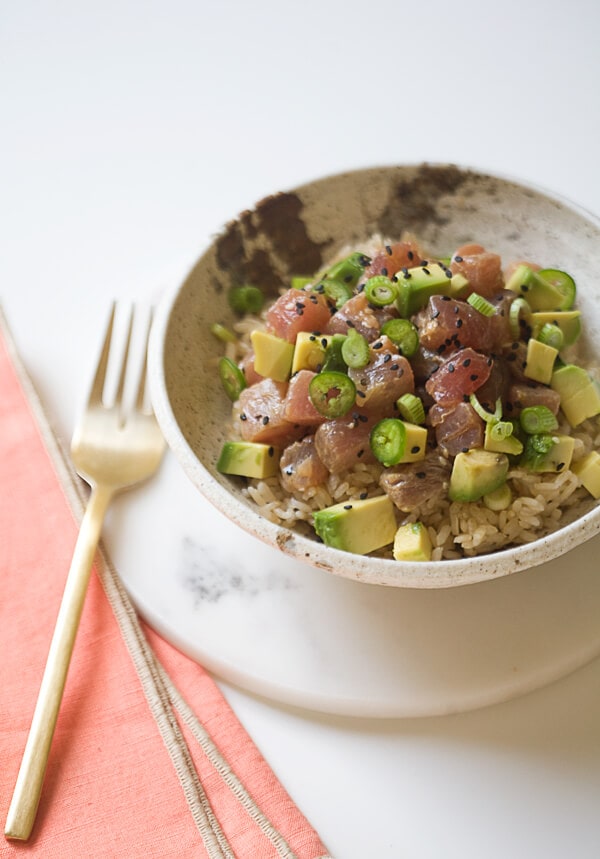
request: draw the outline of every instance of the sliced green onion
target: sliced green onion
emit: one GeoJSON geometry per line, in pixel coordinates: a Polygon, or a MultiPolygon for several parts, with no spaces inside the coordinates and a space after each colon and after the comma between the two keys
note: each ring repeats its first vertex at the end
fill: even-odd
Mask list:
{"type": "Polygon", "coordinates": [[[547,433],[545,434],[536,434],[528,436],[521,461],[521,465],[535,471],[546,459],[548,454],[559,441],[557,437],[547,433]]]}
{"type": "Polygon", "coordinates": [[[559,326],[551,323],[545,323],[539,332],[536,339],[544,344],[552,347],[560,351],[564,344],[564,334],[559,326]]]}
{"type": "Polygon", "coordinates": [[[221,357],[218,365],[220,380],[227,395],[232,402],[236,402],[242,391],[247,385],[245,377],[242,371],[235,362],[226,357],[221,357]]]}
{"type": "Polygon", "coordinates": [[[401,420],[394,418],[385,418],[377,423],[373,428],[370,434],[370,443],[371,449],[377,460],[387,467],[397,464],[403,458],[406,442],[406,427],[401,420]]]}
{"type": "Polygon", "coordinates": [[[417,396],[410,393],[406,393],[399,398],[396,402],[399,411],[403,419],[411,423],[419,425],[425,423],[425,412],[422,400],[417,396]]]}
{"type": "Polygon", "coordinates": [[[348,367],[355,369],[362,369],[368,365],[370,358],[370,353],[369,344],[365,337],[353,328],[349,328],[347,336],[341,346],[341,356],[348,367]]]}
{"type": "Polygon", "coordinates": [[[356,389],[352,380],[344,373],[333,371],[327,371],[316,374],[312,379],[309,385],[309,396],[313,404],[319,413],[328,419],[340,417],[346,414],[354,404],[356,396],[356,389]]]}
{"type": "Polygon", "coordinates": [[[313,290],[323,294],[329,299],[334,302],[337,309],[343,306],[353,295],[353,290],[349,285],[340,280],[327,277],[319,282],[313,289],[313,290]]]}
{"type": "Polygon", "coordinates": [[[224,343],[234,343],[237,339],[236,335],[230,330],[220,323],[213,323],[210,327],[211,333],[219,340],[224,343]]]}
{"type": "Polygon", "coordinates": [[[490,434],[493,440],[497,441],[501,441],[512,435],[513,429],[513,424],[509,421],[504,421],[498,420],[491,423],[491,427],[490,434]]]}
{"type": "Polygon", "coordinates": [[[391,279],[384,275],[378,275],[367,280],[364,290],[366,296],[369,302],[378,307],[383,307],[394,303],[398,296],[399,291],[397,285],[391,279]]]}
{"type": "Polygon", "coordinates": [[[351,287],[355,287],[362,276],[364,272],[365,267],[371,263],[371,258],[362,252],[355,252],[334,264],[326,273],[326,279],[333,279],[341,281],[351,287]]]}
{"type": "Polygon", "coordinates": [[[555,431],[558,427],[558,422],[555,415],[547,406],[541,405],[523,408],[519,418],[522,429],[529,434],[534,434],[555,431]]]}
{"type": "Polygon", "coordinates": [[[557,310],[571,310],[575,302],[576,294],[576,285],[574,279],[567,273],[561,270],[547,268],[536,272],[536,276],[550,284],[562,295],[563,299],[557,310]]]}
{"type": "Polygon", "coordinates": [[[347,336],[340,334],[334,334],[331,337],[327,346],[323,360],[321,370],[327,372],[335,372],[346,373],[347,365],[342,354],[342,348],[347,336]]]}
{"type": "Polygon", "coordinates": [[[382,325],[381,332],[388,337],[397,346],[402,355],[409,358],[416,354],[419,346],[419,337],[417,328],[407,319],[396,318],[388,320],[382,325]]]}
{"type": "Polygon", "coordinates": [[[477,397],[474,393],[470,395],[469,400],[472,407],[475,411],[485,422],[500,421],[502,414],[502,403],[501,398],[498,398],[495,405],[495,409],[494,413],[490,413],[482,406],[477,397]]]}
{"type": "Polygon", "coordinates": [[[235,312],[242,314],[250,313],[255,314],[260,312],[264,303],[264,296],[261,290],[255,286],[247,285],[233,287],[228,294],[228,300],[231,307],[235,312]]]}
{"type": "Polygon", "coordinates": [[[490,318],[495,312],[495,306],[478,293],[471,293],[467,298],[467,302],[483,315],[490,318]]]}
{"type": "Polygon", "coordinates": [[[521,333],[521,328],[522,322],[528,323],[531,318],[531,308],[527,301],[522,297],[518,297],[511,302],[509,314],[509,323],[511,334],[515,339],[519,338],[521,333]]]}

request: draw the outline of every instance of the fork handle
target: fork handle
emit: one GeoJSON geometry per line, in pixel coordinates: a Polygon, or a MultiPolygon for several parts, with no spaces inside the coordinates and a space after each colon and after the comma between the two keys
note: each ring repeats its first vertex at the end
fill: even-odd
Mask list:
{"type": "Polygon", "coordinates": [[[92,490],[81,524],[63,594],[33,717],[5,826],[5,837],[25,841],[29,838],[34,824],[51,745],[90,575],[106,511],[114,492],[113,488],[96,486],[92,490]]]}

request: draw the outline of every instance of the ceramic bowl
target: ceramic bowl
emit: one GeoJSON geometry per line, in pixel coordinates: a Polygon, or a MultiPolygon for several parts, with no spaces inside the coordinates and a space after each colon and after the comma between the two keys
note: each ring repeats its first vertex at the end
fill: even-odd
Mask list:
{"type": "Polygon", "coordinates": [[[450,587],[493,579],[540,564],[567,551],[600,531],[600,507],[591,498],[567,517],[559,530],[532,543],[478,557],[429,563],[407,563],[345,553],[267,521],[239,490],[243,480],[220,475],[214,466],[226,435],[231,406],[219,384],[214,366],[215,340],[208,332],[211,322],[232,323],[226,295],[231,283],[254,282],[272,294],[294,274],[316,271],[346,244],[358,244],[374,233],[395,237],[410,229],[428,248],[443,253],[473,239],[510,259],[551,260],[572,274],[578,284],[578,302],[586,322],[581,344],[584,360],[594,360],[590,345],[600,343],[600,292],[597,288],[597,270],[600,259],[600,220],[564,200],[513,180],[456,166],[423,164],[363,169],[319,179],[288,192],[274,193],[226,225],[182,283],[163,299],[155,320],[150,359],[151,384],[154,406],[165,437],[187,475],[208,500],[240,526],[285,553],[334,574],[379,585],[418,588],[450,587]]]}

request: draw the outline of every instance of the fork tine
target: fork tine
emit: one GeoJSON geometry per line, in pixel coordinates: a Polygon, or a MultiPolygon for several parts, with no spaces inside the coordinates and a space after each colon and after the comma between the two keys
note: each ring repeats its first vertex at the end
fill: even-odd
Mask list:
{"type": "Polygon", "coordinates": [[[108,364],[108,362],[116,309],[116,304],[114,301],[110,313],[104,341],[96,371],[88,398],[88,405],[94,405],[102,402],[102,399],[108,364]]]}
{"type": "Polygon", "coordinates": [[[123,354],[117,389],[115,397],[115,404],[120,407],[122,404],[125,387],[125,383],[128,359],[133,327],[133,309],[130,313],[125,346],[123,354]]]}
{"type": "Polygon", "coordinates": [[[153,318],[152,309],[150,311],[143,351],[143,360],[139,379],[135,404],[138,411],[143,411],[147,377],[148,355],[148,349],[149,341],[153,318]]]}

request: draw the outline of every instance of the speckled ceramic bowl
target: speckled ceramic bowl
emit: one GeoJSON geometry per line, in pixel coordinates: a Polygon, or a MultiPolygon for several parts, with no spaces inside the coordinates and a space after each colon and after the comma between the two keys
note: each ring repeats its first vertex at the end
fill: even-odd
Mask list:
{"type": "Polygon", "coordinates": [[[600,344],[600,290],[596,287],[600,257],[600,221],[567,202],[511,180],[449,165],[421,165],[364,169],[324,178],[291,191],[269,196],[228,224],[199,260],[183,284],[165,298],[156,316],[151,351],[151,383],[155,410],[167,440],[188,477],[209,500],[243,528],[287,554],[335,574],[379,585],[419,588],[448,587],[489,580],[540,564],[565,552],[600,531],[600,508],[592,499],[572,513],[557,532],[530,544],[474,558],[430,563],[406,563],[354,555],[328,548],[312,539],[268,522],[240,492],[242,480],[218,474],[215,467],[230,415],[230,403],[223,394],[214,369],[215,339],[208,333],[211,322],[231,323],[226,294],[231,283],[252,282],[273,294],[293,274],[320,270],[324,262],[349,242],[358,244],[376,232],[393,237],[408,229],[433,251],[444,252],[472,239],[501,254],[503,259],[551,260],[574,275],[579,287],[578,303],[585,317],[585,332],[581,342],[584,358],[592,360],[591,344],[600,344]]]}

